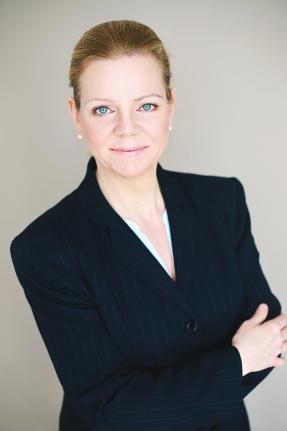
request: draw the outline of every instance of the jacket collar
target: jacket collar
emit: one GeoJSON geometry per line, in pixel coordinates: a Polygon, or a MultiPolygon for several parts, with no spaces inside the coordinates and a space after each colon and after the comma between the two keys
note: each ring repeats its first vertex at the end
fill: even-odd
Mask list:
{"type": "Polygon", "coordinates": [[[103,240],[108,239],[114,257],[124,265],[127,271],[133,272],[135,276],[145,281],[145,285],[153,290],[173,306],[178,308],[188,316],[192,313],[192,298],[190,298],[191,284],[197,282],[197,277],[195,263],[201,251],[202,237],[198,235],[199,225],[194,214],[192,201],[185,193],[179,179],[180,173],[173,171],[166,170],[158,163],[156,172],[167,211],[170,228],[176,274],[176,283],[132,230],[107,201],[100,188],[95,175],[97,166],[93,155],[88,162],[85,177],[76,190],[77,198],[94,226],[104,225],[108,227],[109,236],[102,237],[103,240]]]}
{"type": "MultiPolygon", "coordinates": [[[[111,226],[118,222],[123,221],[119,215],[108,202],[101,190],[98,182],[96,178],[96,172],[97,166],[95,158],[91,156],[88,162],[85,176],[76,191],[81,204],[92,217],[95,223],[111,226]]],[[[177,173],[164,169],[158,162],[157,166],[156,173],[160,187],[165,203],[168,212],[173,208],[184,205],[186,198],[184,191],[181,186],[173,175],[177,173]]]]}

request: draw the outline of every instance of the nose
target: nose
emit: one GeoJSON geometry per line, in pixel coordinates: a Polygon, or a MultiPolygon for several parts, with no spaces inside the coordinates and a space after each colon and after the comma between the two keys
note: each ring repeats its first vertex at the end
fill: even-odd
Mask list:
{"type": "Polygon", "coordinates": [[[116,126],[116,134],[119,136],[123,136],[136,135],[138,130],[138,127],[136,122],[135,115],[133,112],[129,112],[125,111],[127,112],[122,112],[119,114],[116,126]]]}

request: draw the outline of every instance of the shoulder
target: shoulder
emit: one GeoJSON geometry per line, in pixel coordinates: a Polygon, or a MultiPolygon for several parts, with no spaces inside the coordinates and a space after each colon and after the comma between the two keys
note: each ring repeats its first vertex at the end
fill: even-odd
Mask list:
{"type": "Polygon", "coordinates": [[[68,241],[67,229],[72,228],[74,220],[77,216],[75,212],[79,209],[75,206],[73,197],[74,191],[67,195],[39,215],[27,225],[13,238],[10,244],[10,252],[14,265],[17,267],[29,265],[41,258],[41,261],[47,263],[55,261],[61,262],[71,255],[72,250],[68,241]]]}
{"type": "Polygon", "coordinates": [[[234,176],[226,176],[206,174],[202,174],[191,172],[184,172],[169,170],[168,172],[182,184],[182,185],[195,193],[215,191],[213,192],[220,192],[227,187],[237,187],[238,184],[242,184],[241,180],[234,176]]]}
{"type": "Polygon", "coordinates": [[[27,291],[36,293],[41,292],[49,295],[49,298],[61,303],[74,303],[89,300],[91,295],[90,289],[83,277],[82,267],[78,257],[78,250],[74,245],[69,235],[70,231],[75,230],[75,220],[79,216],[80,209],[75,204],[73,197],[73,191],[37,217],[19,233],[14,237],[10,244],[10,253],[15,272],[26,293],[27,291]]]}
{"type": "Polygon", "coordinates": [[[190,172],[183,172],[168,170],[169,174],[180,184],[188,198],[199,208],[214,210],[217,208],[222,209],[226,203],[234,210],[240,201],[245,200],[245,190],[242,181],[238,177],[232,176],[225,176],[206,174],[202,174],[190,172]]]}

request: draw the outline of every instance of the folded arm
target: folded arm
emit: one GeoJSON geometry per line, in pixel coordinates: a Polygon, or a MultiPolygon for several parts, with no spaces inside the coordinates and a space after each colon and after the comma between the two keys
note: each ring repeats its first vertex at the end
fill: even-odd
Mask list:
{"type": "MultiPolygon", "coordinates": [[[[270,307],[266,321],[278,316],[281,312],[281,305],[278,299],[271,290],[260,265],[260,255],[258,250],[252,233],[250,213],[246,201],[246,197],[243,185],[237,178],[231,176],[230,183],[229,203],[231,202],[229,222],[237,261],[243,288],[245,292],[246,306],[241,321],[249,319],[254,313],[257,307],[261,303],[265,303],[270,307]]],[[[271,367],[260,371],[249,373],[242,378],[242,394],[244,399],[275,367],[271,367]]]]}

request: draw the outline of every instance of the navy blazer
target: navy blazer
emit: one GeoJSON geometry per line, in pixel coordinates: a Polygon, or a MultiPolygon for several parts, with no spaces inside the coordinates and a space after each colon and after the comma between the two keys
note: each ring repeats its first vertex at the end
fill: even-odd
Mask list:
{"type": "Polygon", "coordinates": [[[95,176],[96,162],[92,155],[88,162],[86,174],[79,186],[34,220],[11,241],[10,250],[14,267],[64,392],[59,421],[59,431],[193,431],[197,430],[244,431],[251,430],[243,399],[270,373],[273,367],[242,376],[242,364],[239,352],[231,343],[232,337],[242,322],[251,317],[260,302],[269,304],[268,320],[281,313],[281,303],[271,291],[259,262],[259,254],[251,230],[250,216],[242,183],[235,177],[205,175],[167,170],[158,163],[156,172],[168,214],[175,262],[176,276],[175,282],[133,231],[107,201],[100,188],[95,176]]]}

